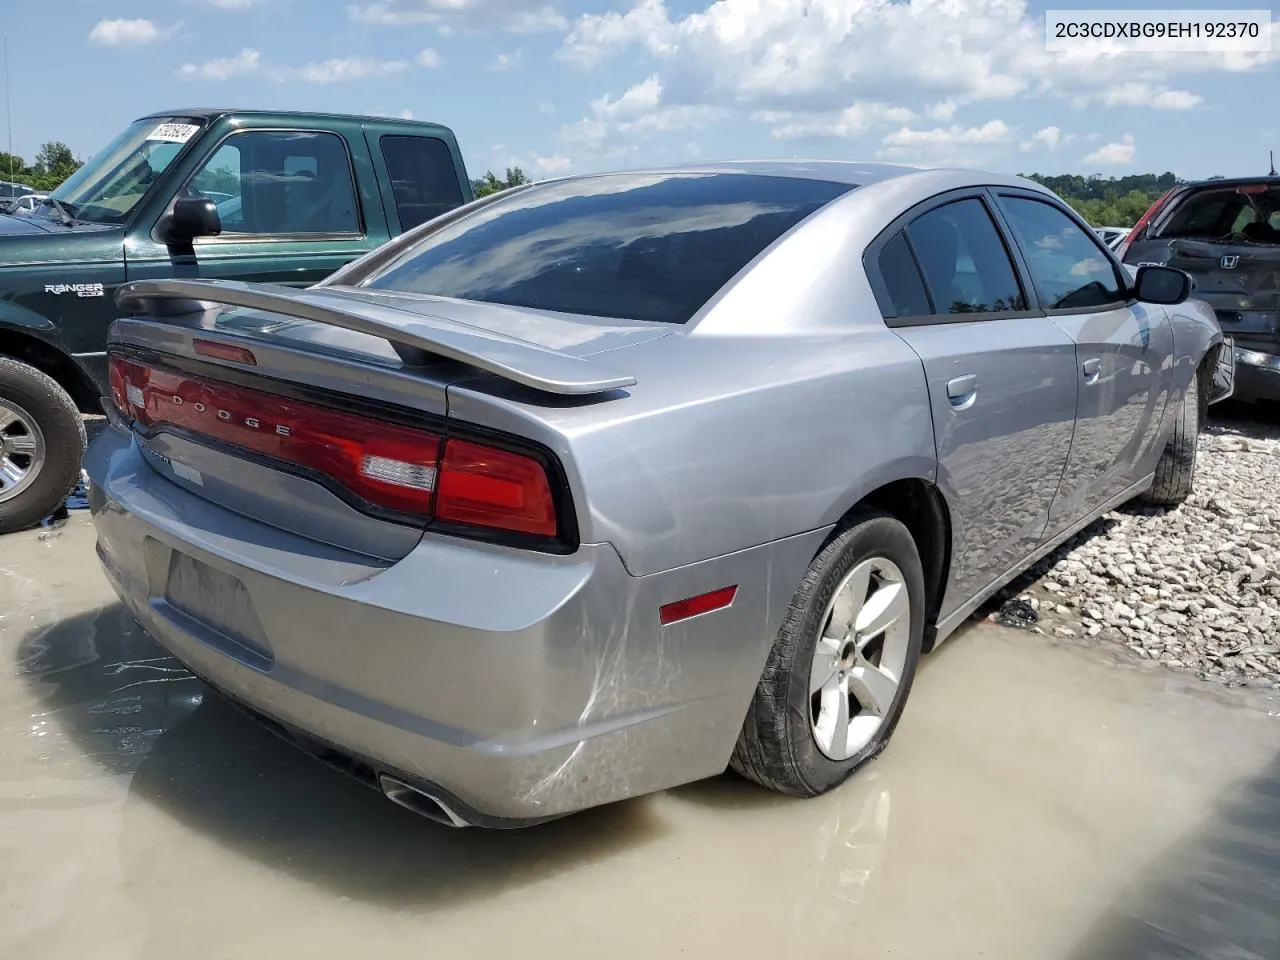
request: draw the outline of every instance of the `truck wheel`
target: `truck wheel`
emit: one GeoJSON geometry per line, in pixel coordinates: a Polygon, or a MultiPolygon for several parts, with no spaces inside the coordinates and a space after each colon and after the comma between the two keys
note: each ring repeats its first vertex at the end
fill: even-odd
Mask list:
{"type": "Polygon", "coordinates": [[[1174,416],[1173,428],[1157,465],[1152,486],[1141,498],[1144,502],[1158,506],[1175,507],[1183,503],[1193,491],[1195,466],[1203,410],[1200,387],[1200,378],[1198,373],[1192,379],[1174,416]]]}
{"type": "Polygon", "coordinates": [[[0,534],[31,527],[56,509],[75,486],[86,441],[86,433],[80,414],[70,396],[51,378],[34,367],[0,356],[0,534]]]}
{"type": "Polygon", "coordinates": [[[907,528],[892,516],[867,509],[841,530],[812,562],[774,643],[730,763],[739,774],[773,791],[799,797],[817,796],[833,788],[886,747],[904,707],[921,653],[924,621],[924,580],[917,548],[907,528]]]}

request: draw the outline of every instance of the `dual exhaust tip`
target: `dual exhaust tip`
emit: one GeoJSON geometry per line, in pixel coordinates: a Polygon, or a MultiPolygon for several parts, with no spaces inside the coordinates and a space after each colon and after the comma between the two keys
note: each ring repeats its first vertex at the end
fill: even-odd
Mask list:
{"type": "Polygon", "coordinates": [[[461,816],[444,801],[428,792],[385,774],[380,774],[378,778],[378,786],[386,797],[393,802],[425,818],[452,827],[461,828],[473,825],[461,816]]]}

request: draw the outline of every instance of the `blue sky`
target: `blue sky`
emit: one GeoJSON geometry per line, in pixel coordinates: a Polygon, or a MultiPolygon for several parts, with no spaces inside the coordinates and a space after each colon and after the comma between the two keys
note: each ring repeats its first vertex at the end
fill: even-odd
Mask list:
{"type": "MultiPolygon", "coordinates": [[[[406,115],[448,124],[456,131],[472,175],[517,163],[536,176],[703,158],[804,156],[974,165],[1003,171],[1118,174],[1172,170],[1185,178],[1265,172],[1267,148],[1280,149],[1274,91],[1280,90],[1280,42],[1270,54],[1052,54],[1045,51],[1043,4],[1011,0],[469,0],[5,0],[0,29],[9,39],[13,143],[28,161],[44,140],[61,139],[88,157],[129,121],[144,113],[180,106],[238,106],[406,115]]],[[[1175,4],[1124,0],[1124,8],[1169,8],[1175,4]]]]}

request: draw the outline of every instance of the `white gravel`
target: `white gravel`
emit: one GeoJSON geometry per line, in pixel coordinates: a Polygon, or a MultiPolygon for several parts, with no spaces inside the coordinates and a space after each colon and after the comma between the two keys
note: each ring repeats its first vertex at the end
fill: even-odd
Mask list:
{"type": "Polygon", "coordinates": [[[1101,519],[1046,559],[1031,574],[1042,578],[1021,594],[1040,612],[1042,632],[1120,643],[1140,657],[1226,684],[1280,688],[1280,424],[1221,419],[1208,425],[1200,440],[1193,496],[1181,507],[1167,512],[1131,504],[1101,519]]]}

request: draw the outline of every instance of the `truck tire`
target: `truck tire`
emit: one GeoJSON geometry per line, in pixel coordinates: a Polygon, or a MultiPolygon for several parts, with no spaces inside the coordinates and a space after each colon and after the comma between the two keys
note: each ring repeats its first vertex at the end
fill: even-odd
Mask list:
{"type": "Polygon", "coordinates": [[[813,797],[832,789],[885,748],[903,711],[921,654],[925,614],[923,573],[916,544],[904,524],[879,510],[865,510],[854,516],[813,560],[795,596],[770,653],[729,764],[737,773],[768,789],[790,796],[813,797]]]}
{"type": "Polygon", "coordinates": [[[35,368],[6,357],[0,357],[0,535],[33,526],[59,506],[74,487],[79,475],[80,463],[86,444],[86,433],[80,413],[70,396],[51,378],[35,368]]]}
{"type": "Polygon", "coordinates": [[[1201,396],[1200,376],[1198,372],[1192,379],[1173,418],[1173,427],[1164,450],[1157,464],[1153,484],[1141,498],[1146,503],[1158,506],[1175,507],[1182,504],[1193,491],[1196,456],[1204,406],[1201,396]]]}

